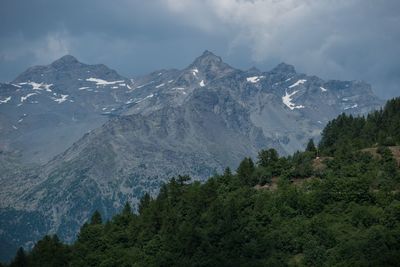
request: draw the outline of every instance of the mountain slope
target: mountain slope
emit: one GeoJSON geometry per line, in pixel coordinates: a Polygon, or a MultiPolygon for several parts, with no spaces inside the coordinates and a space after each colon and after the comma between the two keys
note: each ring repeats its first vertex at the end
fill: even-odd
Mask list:
{"type": "MultiPolygon", "coordinates": [[[[46,218],[38,232],[58,233],[64,240],[73,241],[80,226],[94,210],[99,209],[107,218],[120,209],[126,200],[135,205],[146,191],[155,195],[161,184],[176,174],[188,174],[197,179],[203,180],[215,172],[221,172],[226,166],[235,167],[243,157],[250,156],[254,158],[259,150],[269,147],[274,148],[284,155],[290,154],[304,147],[309,138],[318,138],[323,127],[330,119],[343,112],[351,114],[362,114],[380,107],[383,102],[374,96],[369,85],[358,81],[325,81],[314,76],[297,73],[293,66],[282,63],[268,73],[254,69],[244,71],[233,68],[209,51],[206,51],[184,70],[163,70],[129,81],[110,71],[99,72],[105,68],[85,65],[69,57],[63,58],[49,66],[31,69],[16,79],[18,85],[40,77],[43,71],[49,78],[42,83],[57,82],[65,94],[77,96],[67,105],[74,105],[64,115],[78,108],[84,109],[81,114],[90,114],[106,123],[84,135],[65,151],[27,175],[23,173],[5,177],[7,188],[18,187],[20,191],[10,195],[5,191],[0,191],[2,213],[14,210],[29,218],[29,214],[36,213],[46,218]],[[67,83],[65,76],[71,77],[67,83]]],[[[22,235],[12,241],[19,244],[28,244],[37,237],[32,235],[22,235]]],[[[41,96],[46,97],[48,85],[42,85],[41,96]]],[[[4,236],[9,237],[12,230],[8,229],[4,236]]],[[[85,131],[91,128],[85,124],[85,131]]]]}
{"type": "Polygon", "coordinates": [[[122,103],[129,93],[131,81],[119,75],[114,71],[103,65],[89,65],[81,63],[72,56],[65,56],[48,65],[31,67],[20,75],[11,84],[0,84],[0,126],[2,130],[0,134],[0,149],[7,151],[20,151],[23,161],[39,163],[45,163],[54,156],[64,151],[85,133],[100,126],[108,120],[104,113],[110,112],[122,103]]]}

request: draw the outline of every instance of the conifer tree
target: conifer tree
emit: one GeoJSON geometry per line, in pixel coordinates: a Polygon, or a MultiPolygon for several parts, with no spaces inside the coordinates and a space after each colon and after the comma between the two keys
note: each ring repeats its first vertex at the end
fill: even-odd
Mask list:
{"type": "Polygon", "coordinates": [[[306,148],[306,151],[310,152],[314,152],[314,154],[317,150],[315,145],[313,139],[309,139],[309,141],[306,148]]]}
{"type": "Polygon", "coordinates": [[[186,175],[178,175],[177,181],[180,185],[184,185],[186,183],[191,180],[190,176],[186,175]]]}
{"type": "Polygon", "coordinates": [[[16,255],[14,259],[10,265],[10,267],[25,267],[29,266],[28,264],[28,260],[24,250],[21,246],[18,250],[16,255]]]}
{"type": "Polygon", "coordinates": [[[258,162],[257,160],[258,165],[262,166],[263,167],[268,167],[273,165],[279,160],[279,156],[276,150],[272,148],[271,149],[265,150],[261,150],[258,155],[258,162]]]}
{"type": "Polygon", "coordinates": [[[130,205],[128,201],[127,201],[124,206],[122,214],[124,215],[128,215],[132,214],[132,210],[130,205]]]}
{"type": "Polygon", "coordinates": [[[231,177],[232,175],[231,169],[228,167],[226,167],[224,171],[224,172],[223,176],[226,177],[231,177]]]}
{"type": "Polygon", "coordinates": [[[141,199],[139,203],[138,208],[139,214],[142,214],[144,210],[148,207],[149,204],[151,199],[150,195],[146,192],[141,199]]]}
{"type": "Polygon", "coordinates": [[[91,219],[90,223],[91,225],[102,224],[102,218],[100,213],[97,209],[93,214],[91,218],[91,219]]]}
{"type": "Polygon", "coordinates": [[[253,175],[255,168],[254,164],[251,158],[245,158],[240,164],[237,170],[237,174],[240,182],[242,185],[252,186],[256,184],[256,182],[254,179],[253,175]]]}

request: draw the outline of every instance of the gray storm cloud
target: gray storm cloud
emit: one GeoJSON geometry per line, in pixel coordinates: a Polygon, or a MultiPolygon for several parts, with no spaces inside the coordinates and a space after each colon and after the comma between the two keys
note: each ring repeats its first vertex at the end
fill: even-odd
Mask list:
{"type": "Polygon", "coordinates": [[[96,1],[52,1],[48,0],[26,1],[6,1],[0,3],[0,80],[7,81],[32,64],[45,64],[67,53],[73,54],[83,61],[91,63],[105,63],[127,76],[142,74],[156,69],[174,67],[179,68],[188,64],[206,48],[220,55],[229,63],[240,68],[248,68],[254,65],[261,69],[268,69],[281,61],[295,65],[299,71],[317,75],[327,79],[351,79],[364,80],[372,84],[377,94],[384,98],[400,95],[400,26],[400,1],[394,0],[339,0],[335,1],[311,0],[255,0],[251,1],[237,0],[208,0],[96,1]]]}

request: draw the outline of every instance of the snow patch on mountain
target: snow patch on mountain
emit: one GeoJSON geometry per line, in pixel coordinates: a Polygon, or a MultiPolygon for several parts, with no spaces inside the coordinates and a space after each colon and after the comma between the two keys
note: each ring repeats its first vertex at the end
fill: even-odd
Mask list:
{"type": "Polygon", "coordinates": [[[25,96],[23,96],[20,98],[20,102],[22,103],[30,97],[34,95],[36,95],[36,93],[30,93],[25,96]]]}
{"type": "Polygon", "coordinates": [[[92,82],[96,83],[97,86],[101,86],[112,85],[120,83],[123,83],[124,81],[125,80],[112,81],[108,81],[101,79],[90,77],[91,78],[87,78],[86,81],[92,82]]]}
{"type": "Polygon", "coordinates": [[[202,81],[198,84],[202,87],[206,86],[205,85],[204,80],[200,80],[202,81]]]}
{"type": "Polygon", "coordinates": [[[11,100],[11,96],[8,97],[3,100],[0,100],[0,104],[7,103],[11,100]]]}
{"type": "Polygon", "coordinates": [[[308,81],[304,79],[301,79],[299,80],[293,84],[288,87],[291,88],[292,88],[305,83],[306,82],[308,81]]]}
{"type": "Polygon", "coordinates": [[[287,107],[291,109],[291,110],[304,108],[304,106],[302,105],[297,105],[292,102],[292,96],[293,96],[299,91],[295,91],[289,94],[286,90],[284,97],[283,95],[282,97],[282,101],[287,107]]]}
{"type": "Polygon", "coordinates": [[[260,79],[265,78],[265,76],[251,76],[253,77],[248,77],[246,78],[247,82],[254,83],[256,83],[260,81],[260,79]]]}
{"type": "Polygon", "coordinates": [[[150,82],[137,86],[136,89],[139,89],[143,87],[151,84],[155,82],[154,81],[150,81],[150,82]]]}
{"type": "Polygon", "coordinates": [[[32,90],[44,90],[48,92],[52,92],[53,91],[49,88],[54,85],[53,84],[39,83],[33,82],[29,81],[31,82],[23,82],[18,84],[21,85],[30,85],[32,86],[32,90]]]}
{"type": "Polygon", "coordinates": [[[155,88],[159,88],[164,86],[166,84],[162,83],[156,86],[155,87],[155,88]]]}
{"type": "Polygon", "coordinates": [[[345,110],[356,108],[358,107],[358,104],[355,104],[351,106],[344,107],[344,111],[345,110]]]}
{"type": "Polygon", "coordinates": [[[41,84],[41,88],[42,86],[46,91],[51,92],[53,91],[49,88],[54,85],[52,84],[43,84],[45,83],[41,84]]]}
{"type": "Polygon", "coordinates": [[[147,96],[142,99],[139,100],[134,103],[139,103],[147,99],[154,97],[154,94],[151,94],[147,96]]]}
{"type": "Polygon", "coordinates": [[[54,100],[56,103],[57,101],[59,105],[60,104],[66,101],[68,96],[69,95],[65,95],[61,94],[60,96],[62,97],[58,98],[54,98],[54,100]]]}

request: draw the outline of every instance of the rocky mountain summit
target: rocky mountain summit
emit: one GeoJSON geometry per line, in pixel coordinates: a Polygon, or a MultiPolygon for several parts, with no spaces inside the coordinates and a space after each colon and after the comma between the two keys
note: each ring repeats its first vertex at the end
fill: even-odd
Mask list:
{"type": "Polygon", "coordinates": [[[282,63],[270,71],[263,72],[254,68],[246,71],[233,68],[209,51],[205,52],[186,68],[156,71],[148,75],[131,79],[125,78],[103,65],[89,65],[81,63],[72,56],[65,56],[49,65],[32,67],[17,77],[11,84],[0,84],[0,146],[3,173],[0,177],[0,239],[11,246],[22,245],[28,246],[45,233],[57,233],[63,240],[70,241],[74,239],[79,228],[96,208],[107,218],[119,210],[126,201],[136,205],[144,192],[156,193],[162,183],[176,174],[188,174],[197,179],[202,180],[228,166],[235,167],[243,157],[250,156],[254,158],[259,150],[270,147],[277,149],[283,156],[304,148],[308,138],[318,139],[322,129],[329,120],[344,112],[359,115],[380,107],[384,103],[373,94],[370,85],[360,81],[325,81],[315,76],[297,73],[293,66],[282,63]],[[28,223],[30,228],[23,227],[28,223]]]}
{"type": "Polygon", "coordinates": [[[23,161],[39,163],[45,163],[53,157],[66,149],[87,132],[102,125],[109,118],[105,116],[121,105],[129,93],[131,81],[119,75],[115,71],[108,68],[104,65],[88,65],[81,63],[71,56],[65,56],[48,65],[31,67],[9,84],[0,84],[0,149],[8,151],[20,151],[23,161]]]}

